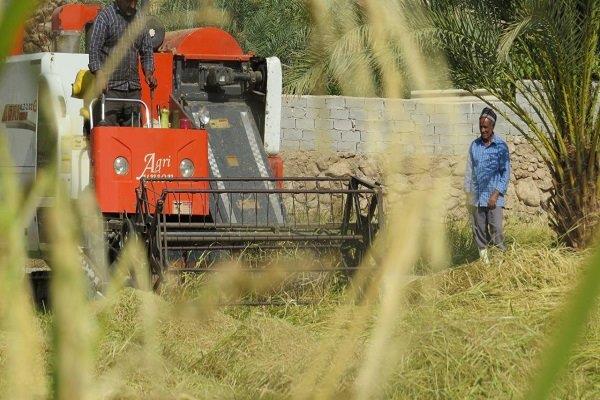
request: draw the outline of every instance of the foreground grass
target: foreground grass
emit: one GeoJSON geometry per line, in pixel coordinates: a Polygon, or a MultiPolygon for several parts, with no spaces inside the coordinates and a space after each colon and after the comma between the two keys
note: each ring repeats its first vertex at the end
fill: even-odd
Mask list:
{"type": "MultiPolygon", "coordinates": [[[[168,292],[161,296],[126,288],[113,297],[94,303],[91,315],[97,324],[95,380],[89,398],[287,398],[346,397],[356,395],[358,375],[369,348],[370,332],[377,308],[375,303],[347,304],[337,281],[319,302],[306,306],[288,305],[275,307],[209,307],[199,291],[187,288],[183,296],[168,292]]],[[[408,284],[401,311],[404,316],[395,327],[389,352],[398,351],[401,355],[393,365],[382,365],[381,374],[387,374],[386,384],[378,395],[387,398],[513,398],[523,394],[537,361],[545,333],[556,327],[553,318],[567,291],[574,285],[577,271],[587,255],[552,247],[552,237],[537,225],[526,225],[508,222],[509,252],[494,255],[492,265],[486,266],[478,262],[458,264],[439,272],[422,276],[408,284]]],[[[600,394],[600,313],[596,312],[582,343],[571,360],[568,373],[554,393],[556,398],[598,398],[600,394]]],[[[449,234],[452,253],[468,248],[470,237],[465,226],[452,226],[449,234]]],[[[46,360],[49,370],[53,359],[49,333],[52,315],[40,315],[39,319],[46,342],[46,360]]],[[[453,254],[453,261],[470,256],[453,254]]]]}
{"type": "MultiPolygon", "coordinates": [[[[516,246],[506,254],[496,257],[491,268],[477,263],[442,272],[431,279],[428,290],[419,291],[426,300],[412,309],[404,327],[411,337],[410,350],[398,369],[395,380],[387,392],[395,397],[462,398],[509,398],[521,395],[530,378],[530,369],[535,366],[543,335],[553,327],[552,317],[564,298],[565,292],[572,287],[582,257],[561,250],[532,246],[522,247],[516,246]]],[[[556,398],[597,398],[600,393],[600,361],[597,356],[600,345],[598,330],[598,312],[594,322],[588,329],[586,338],[572,361],[569,374],[557,392],[556,398]]]]}

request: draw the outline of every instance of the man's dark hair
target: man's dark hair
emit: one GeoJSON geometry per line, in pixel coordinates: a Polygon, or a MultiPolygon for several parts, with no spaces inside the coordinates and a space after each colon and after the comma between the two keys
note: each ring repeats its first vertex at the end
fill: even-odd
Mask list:
{"type": "Polygon", "coordinates": [[[480,118],[487,118],[491,120],[493,125],[495,125],[497,118],[496,114],[491,108],[487,107],[486,107],[484,108],[483,108],[480,118]]]}

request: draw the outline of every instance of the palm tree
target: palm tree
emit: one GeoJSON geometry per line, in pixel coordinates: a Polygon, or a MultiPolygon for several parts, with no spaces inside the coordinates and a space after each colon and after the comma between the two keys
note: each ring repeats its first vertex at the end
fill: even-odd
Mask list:
{"type": "Polygon", "coordinates": [[[278,56],[284,65],[289,65],[295,54],[307,47],[308,37],[308,13],[303,0],[265,0],[259,1],[237,0],[216,0],[215,5],[227,12],[230,22],[226,29],[235,35],[242,46],[246,51],[251,51],[260,56],[278,56]]]}
{"type": "MultiPolygon", "coordinates": [[[[365,96],[374,95],[398,96],[419,85],[418,72],[410,68],[411,64],[427,67],[427,63],[407,62],[408,58],[423,57],[417,52],[407,52],[399,37],[406,33],[392,35],[399,25],[410,22],[412,35],[420,45],[422,52],[430,57],[441,51],[445,57],[453,86],[466,89],[483,101],[489,102],[474,89],[486,89],[504,104],[498,111],[533,145],[545,162],[553,179],[553,192],[548,209],[551,225],[564,243],[575,248],[585,247],[591,242],[600,217],[599,149],[600,133],[599,70],[600,0],[393,0],[332,0],[328,2],[313,0],[311,4],[311,45],[297,57],[285,80],[288,93],[340,93],[365,96]],[[373,13],[378,7],[390,15],[373,13]]],[[[445,84],[443,74],[437,84],[445,84]]]]}
{"type": "Polygon", "coordinates": [[[536,149],[545,162],[553,179],[553,194],[549,202],[549,213],[551,225],[565,243],[575,248],[585,247],[592,241],[599,220],[600,206],[600,156],[600,111],[598,75],[599,71],[600,0],[525,0],[518,4],[514,18],[508,21],[501,21],[491,8],[472,2],[468,8],[464,5],[445,7],[427,2],[423,12],[415,12],[416,34],[421,43],[441,49],[448,57],[448,62],[454,83],[478,96],[474,89],[484,88],[497,97],[517,118],[502,109],[498,110],[536,149]]]}
{"type": "Polygon", "coordinates": [[[329,1],[309,0],[307,4],[310,12],[310,44],[302,51],[298,52],[284,77],[285,91],[294,94],[342,94],[360,96],[379,96],[399,97],[409,95],[411,86],[406,83],[411,81],[410,72],[405,66],[401,45],[396,37],[395,21],[390,16],[399,15],[399,1],[333,0],[329,1]],[[375,25],[372,20],[386,18],[375,25]],[[388,16],[379,15],[386,11],[390,11],[388,16]]]}

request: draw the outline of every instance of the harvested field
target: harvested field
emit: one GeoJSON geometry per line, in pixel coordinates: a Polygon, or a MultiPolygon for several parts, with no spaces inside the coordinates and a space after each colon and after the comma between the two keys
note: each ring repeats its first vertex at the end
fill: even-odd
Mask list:
{"type": "MultiPolygon", "coordinates": [[[[523,396],[547,333],[555,327],[554,318],[567,293],[574,285],[587,253],[575,253],[554,246],[551,236],[542,225],[508,221],[510,250],[504,254],[494,254],[492,266],[470,261],[470,236],[466,226],[451,225],[448,229],[454,265],[435,273],[412,272],[397,312],[402,317],[393,323],[384,356],[374,372],[366,368],[376,354],[377,328],[383,311],[378,300],[348,302],[348,291],[353,289],[341,278],[325,278],[319,281],[320,301],[309,305],[295,305],[290,299],[282,306],[245,307],[216,305],[220,290],[246,294],[252,286],[247,280],[208,277],[167,288],[161,296],[133,289],[124,289],[91,305],[88,325],[93,333],[93,365],[88,376],[92,398],[337,398],[360,397],[365,393],[379,398],[512,398],[523,396]]],[[[554,398],[598,398],[600,394],[600,339],[597,309],[583,339],[570,363],[568,372],[555,392],[554,398]]],[[[58,356],[52,351],[52,315],[38,315],[46,368],[50,371],[58,356]]],[[[54,378],[39,375],[40,393],[48,390],[45,383],[54,378]]]]}

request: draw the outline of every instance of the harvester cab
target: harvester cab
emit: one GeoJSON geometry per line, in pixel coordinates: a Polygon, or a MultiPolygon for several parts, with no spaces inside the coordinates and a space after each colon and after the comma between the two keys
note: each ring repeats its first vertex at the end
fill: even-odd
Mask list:
{"type": "MultiPolygon", "coordinates": [[[[139,126],[107,126],[94,118],[93,107],[99,102],[102,110],[107,102],[124,100],[102,98],[87,104],[71,95],[70,90],[78,71],[87,68],[87,55],[74,53],[75,36],[86,34],[99,9],[96,5],[70,4],[57,9],[52,18],[59,49],[71,51],[11,57],[0,81],[4,106],[28,104],[44,105],[37,100],[38,88],[33,84],[25,99],[12,99],[6,87],[12,87],[16,75],[25,65],[44,80],[49,97],[61,105],[62,114],[56,116],[58,133],[53,136],[45,132],[43,113],[30,111],[25,117],[27,135],[16,131],[2,118],[10,139],[16,144],[13,153],[14,160],[25,160],[24,153],[37,152],[23,167],[35,179],[36,170],[45,166],[39,152],[57,150],[60,176],[71,187],[71,196],[76,199],[85,189],[93,188],[104,222],[104,236],[112,258],[117,258],[125,238],[133,229],[145,242],[153,273],[160,277],[176,258],[184,259],[182,270],[199,270],[190,255],[253,249],[278,249],[289,246],[316,249],[340,249],[347,268],[356,268],[383,222],[381,191],[379,185],[353,177],[283,177],[283,161],[279,155],[282,83],[281,63],[276,57],[262,58],[245,52],[231,35],[221,29],[208,27],[164,33],[160,26],[147,26],[154,40],[155,75],[159,84],[153,94],[143,82],[141,99],[135,105],[140,111],[139,126]],[[89,115],[89,141],[82,113],[82,107],[89,115]],[[52,147],[46,142],[55,137],[52,147]]],[[[32,221],[31,248],[40,250],[45,229],[42,217],[32,221]]]]}

